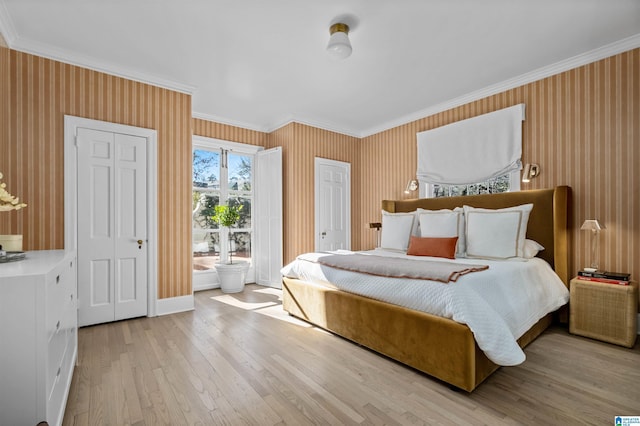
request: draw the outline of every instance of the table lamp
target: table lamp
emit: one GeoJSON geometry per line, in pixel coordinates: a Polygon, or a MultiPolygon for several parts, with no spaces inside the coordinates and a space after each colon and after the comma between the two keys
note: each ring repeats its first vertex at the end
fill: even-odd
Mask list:
{"type": "Polygon", "coordinates": [[[598,247],[599,239],[599,232],[604,229],[606,229],[604,225],[600,224],[597,219],[589,219],[584,221],[584,222],[580,229],[583,230],[591,231],[591,243],[590,241],[591,258],[590,267],[585,267],[584,269],[585,271],[594,272],[598,269],[599,265],[598,258],[599,251],[598,247]]]}

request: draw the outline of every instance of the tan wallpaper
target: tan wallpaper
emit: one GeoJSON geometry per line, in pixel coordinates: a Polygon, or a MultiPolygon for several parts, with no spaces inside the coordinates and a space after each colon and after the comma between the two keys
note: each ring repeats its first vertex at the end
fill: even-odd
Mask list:
{"type": "Polygon", "coordinates": [[[282,146],[283,154],[284,246],[283,255],[285,264],[293,259],[300,253],[313,251],[315,242],[314,229],[314,160],[318,157],[351,163],[351,191],[352,203],[351,208],[352,248],[359,249],[361,231],[360,222],[360,186],[359,182],[360,168],[358,153],[360,141],[356,138],[296,123],[292,123],[269,134],[268,147],[282,146]]]}
{"type": "Polygon", "coordinates": [[[360,139],[296,123],[291,123],[269,134],[198,119],[193,119],[194,134],[236,142],[262,146],[266,148],[283,147],[283,197],[284,201],[283,224],[283,251],[284,261],[288,262],[301,253],[314,250],[314,158],[319,157],[351,163],[352,215],[352,245],[358,248],[360,243],[359,204],[360,206],[358,154],[360,139]]]}
{"type": "MultiPolygon", "coordinates": [[[[631,51],[474,102],[363,139],[361,152],[362,180],[368,184],[362,191],[361,222],[379,219],[380,200],[386,198],[402,198],[406,181],[416,175],[416,133],[522,102],[526,103],[526,120],[523,124],[523,161],[540,164],[541,176],[522,186],[523,190],[568,185],[573,189],[571,269],[576,271],[589,263],[589,233],[578,231],[584,219],[597,218],[608,228],[601,235],[600,267],[611,270],[631,272],[635,280],[640,279],[640,180],[637,175],[637,167],[640,162],[640,48],[631,51]]],[[[364,233],[361,240],[363,249],[374,246],[374,236],[364,233]]]]}
{"type": "Polygon", "coordinates": [[[63,190],[64,118],[65,114],[147,128],[158,130],[158,220],[159,232],[158,293],[160,298],[191,294],[191,257],[184,254],[190,252],[190,239],[183,237],[190,234],[190,205],[182,200],[190,199],[191,185],[191,96],[11,50],[0,48],[3,98],[0,168],[5,175],[7,185],[29,205],[18,212],[1,213],[0,221],[0,234],[23,234],[25,250],[60,249],[64,246],[64,194],[63,190]]]}
{"type": "Polygon", "coordinates": [[[572,242],[572,268],[576,270],[588,262],[587,234],[578,230],[584,218],[602,219],[608,229],[603,233],[601,264],[604,268],[631,272],[637,280],[640,275],[640,180],[634,177],[635,165],[640,163],[640,49],[635,50],[505,92],[362,139],[293,123],[269,134],[191,118],[191,96],[0,48],[0,168],[10,189],[30,204],[23,211],[0,214],[0,233],[24,233],[26,250],[49,249],[63,247],[63,114],[158,129],[159,150],[159,296],[163,298],[191,294],[190,206],[191,178],[191,133],[248,144],[283,148],[284,188],[284,262],[314,247],[313,161],[317,156],[351,163],[352,215],[352,249],[373,248],[376,232],[364,227],[367,223],[380,220],[380,199],[401,198],[407,181],[415,176],[417,132],[522,102],[527,105],[527,118],[524,124],[524,161],[540,163],[541,175],[523,188],[539,188],[565,184],[573,187],[572,242]]]}
{"type": "Polygon", "coordinates": [[[234,142],[266,147],[267,133],[246,129],[210,121],[194,118],[192,122],[193,130],[193,134],[206,137],[219,139],[234,142]]]}

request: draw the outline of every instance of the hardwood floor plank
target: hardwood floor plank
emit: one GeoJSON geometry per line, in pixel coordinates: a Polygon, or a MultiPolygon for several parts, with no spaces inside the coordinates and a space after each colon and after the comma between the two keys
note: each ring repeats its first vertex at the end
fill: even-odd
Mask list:
{"type": "Polygon", "coordinates": [[[180,406],[174,395],[171,385],[167,380],[165,376],[162,368],[158,368],[153,371],[159,386],[164,408],[165,406],[169,416],[169,420],[168,424],[176,425],[185,424],[198,424],[197,421],[202,422],[202,419],[194,419],[190,412],[183,412],[180,406]]]}
{"type": "Polygon", "coordinates": [[[124,392],[125,400],[129,414],[129,418],[132,424],[143,421],[142,409],[140,403],[140,398],[138,398],[137,391],[134,379],[134,373],[129,360],[129,352],[120,353],[120,363],[122,370],[122,387],[124,392]]]}
{"type": "Polygon", "coordinates": [[[552,327],[525,349],[527,360],[519,366],[501,368],[472,393],[454,391],[441,382],[359,346],[279,312],[281,292],[249,284],[243,293],[226,295],[217,290],[195,293],[195,311],[154,318],[140,318],[79,329],[79,351],[63,425],[129,424],[136,425],[317,425],[355,424],[378,425],[468,424],[507,425],[590,425],[611,424],[615,415],[640,415],[640,343],[630,349],[571,335],[562,327],[552,327]]]}

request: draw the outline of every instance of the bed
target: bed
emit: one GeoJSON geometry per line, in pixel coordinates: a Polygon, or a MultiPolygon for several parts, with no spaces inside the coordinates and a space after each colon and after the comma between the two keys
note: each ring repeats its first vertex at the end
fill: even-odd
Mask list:
{"type": "MultiPolygon", "coordinates": [[[[479,347],[474,335],[468,326],[439,316],[366,297],[336,288],[285,276],[283,280],[283,308],[290,314],[373,350],[445,382],[456,388],[471,392],[498,368],[479,347]]],[[[431,199],[385,200],[381,203],[383,210],[391,213],[412,212],[419,208],[428,210],[451,209],[465,205],[479,208],[498,209],[532,203],[533,207],[529,216],[526,238],[535,240],[546,248],[537,255],[551,266],[563,284],[568,286],[568,232],[567,228],[570,187],[560,186],[555,188],[508,193],[431,199]]],[[[553,313],[549,313],[534,324],[516,341],[522,349],[543,332],[553,322],[553,313]]]]}

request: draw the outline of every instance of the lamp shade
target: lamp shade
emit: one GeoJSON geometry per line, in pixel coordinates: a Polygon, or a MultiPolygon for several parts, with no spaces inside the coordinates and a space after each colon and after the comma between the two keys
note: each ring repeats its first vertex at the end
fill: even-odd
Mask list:
{"type": "Polygon", "coordinates": [[[606,229],[604,225],[599,223],[600,222],[596,219],[588,219],[587,221],[586,219],[580,229],[583,230],[599,231],[605,229],[606,229]]]}
{"type": "Polygon", "coordinates": [[[327,50],[335,59],[344,59],[350,56],[352,52],[352,47],[348,36],[349,28],[347,24],[337,23],[330,27],[330,38],[327,46],[327,50]]]}

